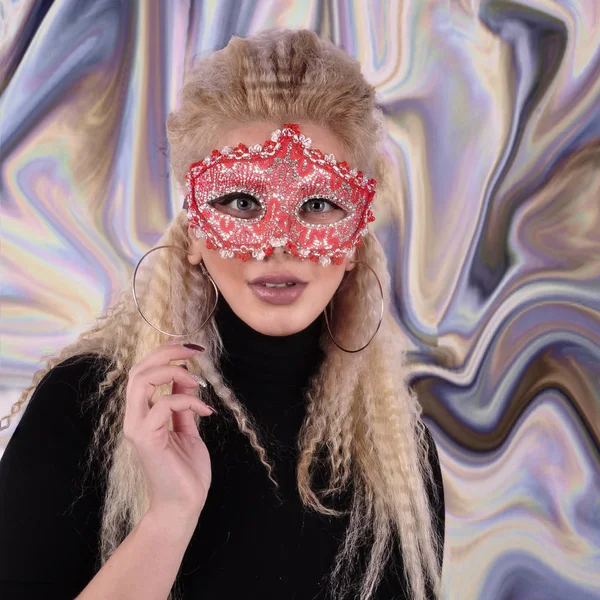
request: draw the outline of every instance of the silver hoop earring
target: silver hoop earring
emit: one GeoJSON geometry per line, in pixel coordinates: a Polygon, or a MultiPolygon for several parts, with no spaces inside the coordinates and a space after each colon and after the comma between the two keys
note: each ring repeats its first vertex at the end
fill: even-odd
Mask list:
{"type": "Polygon", "coordinates": [[[324,311],[325,319],[329,335],[334,344],[340,349],[348,353],[355,353],[364,350],[372,341],[379,330],[383,319],[384,309],[384,296],[383,289],[381,282],[374,269],[364,261],[349,261],[357,264],[361,264],[367,267],[372,272],[376,279],[378,284],[381,295],[381,309],[379,321],[375,330],[375,331],[366,344],[360,348],[352,350],[346,349],[336,342],[331,331],[326,307],[324,311]]]}
{"type": "Polygon", "coordinates": [[[180,334],[171,333],[163,330],[153,325],[146,317],[141,310],[137,298],[135,287],[136,276],[141,263],[146,256],[153,252],[162,248],[175,248],[182,251],[187,255],[188,251],[186,249],[172,245],[164,245],[153,248],[145,253],[138,262],[134,271],[132,279],[132,291],[135,304],[140,316],[152,327],[159,332],[172,337],[189,337],[200,331],[206,324],[212,316],[216,309],[218,301],[219,295],[218,289],[213,279],[208,272],[202,262],[199,265],[202,273],[209,278],[215,292],[215,300],[213,308],[208,316],[197,329],[192,332],[180,334]]]}

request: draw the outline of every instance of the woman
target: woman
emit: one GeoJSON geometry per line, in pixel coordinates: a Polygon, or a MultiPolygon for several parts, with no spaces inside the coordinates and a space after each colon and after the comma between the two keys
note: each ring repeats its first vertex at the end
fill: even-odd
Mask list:
{"type": "Polygon", "coordinates": [[[389,312],[390,283],[382,248],[369,228],[376,186],[378,203],[394,191],[386,189],[379,143],[385,135],[374,104],[374,90],[361,75],[359,65],[339,49],[308,31],[269,31],[247,39],[233,38],[226,48],[196,63],[186,79],[180,107],[166,120],[172,164],[178,183],[187,189],[186,203],[155,248],[142,257],[134,274],[133,294],[124,293],[118,304],[38,373],[19,401],[36,390],[7,448],[0,468],[1,514],[0,595],[4,598],[180,598],[438,598],[444,534],[443,488],[435,445],[420,417],[419,401],[406,386],[405,338],[389,312]]]}

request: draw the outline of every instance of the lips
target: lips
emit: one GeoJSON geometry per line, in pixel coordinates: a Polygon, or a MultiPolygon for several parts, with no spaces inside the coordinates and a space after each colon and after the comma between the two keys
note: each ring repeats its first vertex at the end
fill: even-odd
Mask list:
{"type": "Polygon", "coordinates": [[[259,277],[249,282],[251,286],[252,285],[281,284],[303,284],[307,283],[307,282],[290,273],[282,273],[272,274],[259,277]]]}
{"type": "Polygon", "coordinates": [[[280,305],[290,304],[297,300],[303,293],[307,286],[307,282],[288,272],[281,272],[263,276],[253,279],[249,284],[250,288],[256,297],[263,301],[271,304],[280,305]]]}

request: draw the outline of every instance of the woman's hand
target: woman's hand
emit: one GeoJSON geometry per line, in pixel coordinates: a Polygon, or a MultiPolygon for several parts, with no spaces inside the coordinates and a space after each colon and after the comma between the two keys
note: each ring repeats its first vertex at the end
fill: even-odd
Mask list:
{"type": "Polygon", "coordinates": [[[179,345],[165,344],[152,351],[142,360],[130,369],[126,395],[126,408],[124,420],[124,436],[133,447],[139,456],[150,495],[150,510],[155,513],[168,514],[186,519],[197,520],[205,503],[211,481],[211,465],[208,450],[200,436],[193,412],[204,417],[214,412],[194,394],[198,384],[184,366],[168,365],[172,361],[190,358],[196,351],[179,345]],[[169,383],[173,380],[173,391],[171,395],[161,396],[151,405],[155,386],[169,383]],[[168,430],[168,422],[173,416],[173,431],[168,430]]]}

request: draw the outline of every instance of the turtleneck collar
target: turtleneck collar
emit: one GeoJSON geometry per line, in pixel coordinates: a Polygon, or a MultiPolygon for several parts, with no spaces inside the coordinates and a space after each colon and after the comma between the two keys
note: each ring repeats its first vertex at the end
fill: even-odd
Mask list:
{"type": "Polygon", "coordinates": [[[323,325],[323,313],[302,331],[286,336],[270,336],[257,332],[236,315],[220,293],[214,318],[224,343],[225,353],[221,362],[223,370],[235,381],[241,382],[250,380],[287,386],[300,386],[304,385],[323,359],[324,355],[319,343],[323,325]]]}

